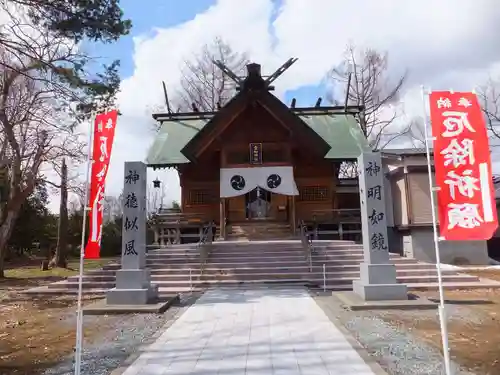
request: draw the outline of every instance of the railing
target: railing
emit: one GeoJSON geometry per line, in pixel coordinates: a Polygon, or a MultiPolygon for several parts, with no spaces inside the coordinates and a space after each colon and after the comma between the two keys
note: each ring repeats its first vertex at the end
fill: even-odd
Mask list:
{"type": "Polygon", "coordinates": [[[202,275],[205,267],[210,255],[212,248],[212,244],[214,236],[214,230],[216,227],[213,221],[203,227],[203,231],[199,241],[197,244],[200,254],[200,275],[202,275]]]}
{"type": "Polygon", "coordinates": [[[203,236],[205,226],[204,224],[205,220],[202,215],[198,214],[170,213],[160,213],[153,218],[152,228],[154,232],[154,245],[165,246],[186,242],[197,243],[203,236]]]}
{"type": "Polygon", "coordinates": [[[307,225],[302,221],[301,220],[299,229],[300,231],[300,237],[306,260],[309,265],[309,272],[312,272],[312,261],[313,249],[313,245],[311,237],[311,233],[308,229],[307,225]]]}
{"type": "Polygon", "coordinates": [[[322,210],[315,210],[312,212],[313,216],[313,221],[317,222],[346,223],[356,223],[361,222],[361,214],[360,209],[324,209],[322,210]]]}
{"type": "Polygon", "coordinates": [[[313,240],[318,241],[320,237],[329,236],[327,239],[350,240],[361,241],[362,230],[361,225],[360,209],[330,209],[328,210],[317,210],[313,212],[313,220],[307,224],[311,229],[313,237],[313,240]]]}

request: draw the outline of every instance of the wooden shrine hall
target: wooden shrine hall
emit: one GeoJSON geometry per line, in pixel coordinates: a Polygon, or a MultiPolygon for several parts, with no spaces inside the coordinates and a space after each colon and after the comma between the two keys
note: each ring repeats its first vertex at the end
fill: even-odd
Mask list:
{"type": "Polygon", "coordinates": [[[299,223],[318,221],[338,227],[338,222],[345,212],[359,212],[355,220],[360,225],[357,181],[339,178],[340,167],[343,162],[355,160],[362,150],[368,150],[368,143],[356,119],[362,109],[352,106],[320,107],[320,98],[316,106],[304,108],[295,107],[295,98],[289,107],[272,94],[272,83],[297,59],[290,59],[271,76],[261,76],[261,65],[253,63],[248,65],[246,77],[239,78],[220,62],[215,62],[237,85],[236,94],[227,104],[215,112],[165,113],[155,113],[152,117],[162,125],[148,153],[147,165],[154,168],[175,168],[179,173],[181,189],[181,214],[203,222],[210,221],[216,222],[222,238],[227,236],[229,227],[247,223],[279,223],[288,225],[290,231],[294,232],[299,223]]]}

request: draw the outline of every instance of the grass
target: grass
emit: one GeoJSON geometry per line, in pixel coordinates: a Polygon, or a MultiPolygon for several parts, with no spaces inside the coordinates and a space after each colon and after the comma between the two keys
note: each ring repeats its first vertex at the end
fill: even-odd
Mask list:
{"type": "MultiPolygon", "coordinates": [[[[52,268],[46,271],[41,270],[41,265],[42,259],[30,257],[29,258],[17,259],[15,263],[7,265],[5,272],[6,278],[0,280],[0,302],[7,297],[9,293],[16,292],[20,290],[46,285],[50,283],[62,280],[70,276],[78,275],[79,271],[79,258],[73,258],[68,260],[68,268],[52,268]]],[[[88,260],[84,260],[84,271],[102,268],[102,266],[116,260],[116,258],[104,258],[88,260]]]]}
{"type": "MultiPolygon", "coordinates": [[[[75,258],[68,260],[68,268],[53,268],[46,271],[41,270],[41,260],[38,260],[37,264],[29,264],[18,266],[6,270],[5,274],[7,278],[14,278],[21,279],[32,278],[55,277],[63,278],[76,275],[79,273],[79,258],[75,258]]],[[[117,258],[99,258],[101,259],[84,260],[84,270],[89,270],[98,269],[117,258]]]]}
{"type": "MultiPolygon", "coordinates": [[[[14,264],[7,265],[6,278],[0,280],[0,375],[34,375],[53,365],[73,352],[75,341],[75,326],[69,317],[74,316],[76,301],[75,296],[37,298],[17,293],[23,289],[40,286],[78,274],[79,266],[79,259],[73,259],[69,260],[67,269],[55,268],[43,272],[40,267],[42,259],[32,258],[27,258],[21,261],[17,260],[14,264]]],[[[98,269],[116,258],[103,258],[95,260],[85,260],[84,270],[98,269]]],[[[91,338],[105,328],[106,318],[91,327],[86,327],[85,335],[86,339],[91,338]]],[[[85,298],[85,304],[103,297],[89,296],[85,298]]]]}

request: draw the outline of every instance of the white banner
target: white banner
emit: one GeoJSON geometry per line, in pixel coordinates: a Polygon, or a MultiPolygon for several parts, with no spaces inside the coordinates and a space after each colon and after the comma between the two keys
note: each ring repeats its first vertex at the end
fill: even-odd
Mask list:
{"type": "Polygon", "coordinates": [[[220,173],[220,197],[233,197],[243,195],[258,187],[262,188],[268,191],[284,195],[299,195],[298,190],[294,180],[293,171],[293,167],[287,166],[282,167],[271,167],[237,168],[221,168],[220,173]]]}

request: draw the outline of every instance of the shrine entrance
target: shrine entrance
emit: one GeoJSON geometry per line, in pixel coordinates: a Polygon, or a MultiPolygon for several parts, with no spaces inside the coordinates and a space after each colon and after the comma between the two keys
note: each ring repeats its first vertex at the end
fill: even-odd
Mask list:
{"type": "Polygon", "coordinates": [[[264,220],[270,218],[271,198],[271,193],[268,191],[259,187],[245,194],[246,218],[250,220],[264,220]]]}

